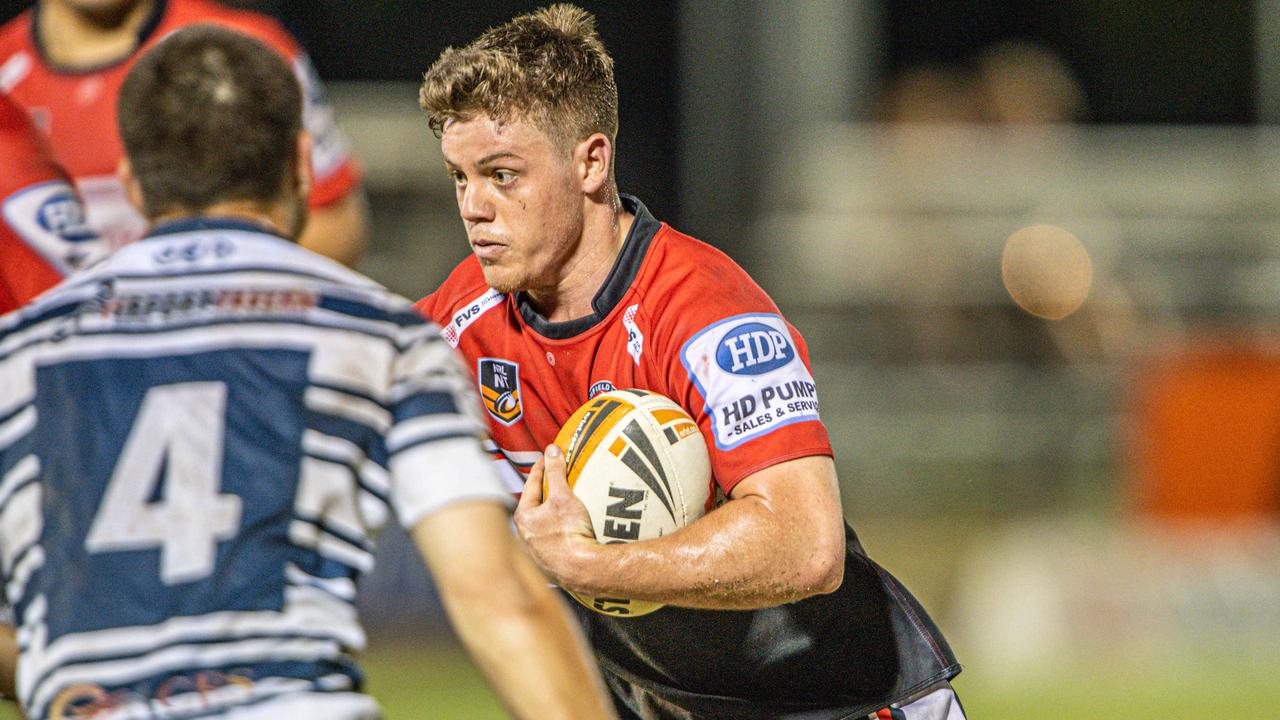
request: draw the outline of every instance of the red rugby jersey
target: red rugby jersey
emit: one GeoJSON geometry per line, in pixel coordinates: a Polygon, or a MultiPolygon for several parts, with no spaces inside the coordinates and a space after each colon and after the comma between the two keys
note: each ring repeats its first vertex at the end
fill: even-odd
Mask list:
{"type": "Polygon", "coordinates": [[[73,177],[86,203],[90,223],[114,248],[138,238],[145,230],[144,220],[129,204],[115,174],[123,149],[116,122],[116,100],[126,74],[141,52],[174,30],[197,23],[214,23],[244,32],[276,49],[289,60],[304,88],[304,124],[315,140],[312,158],[314,185],[310,199],[313,208],[329,205],[348,195],[359,183],[359,171],[348,144],[337,127],[322,86],[305,53],[276,21],[260,14],[227,8],[209,0],[157,0],[154,10],[141,29],[138,50],[119,61],[86,70],[59,67],[45,55],[35,35],[38,4],[0,28],[0,89],[11,94],[34,118],[39,128],[47,134],[57,159],[73,177]]]}
{"type": "Polygon", "coordinates": [[[0,92],[0,207],[3,217],[0,227],[0,315],[13,310],[59,282],[66,275],[100,258],[105,252],[103,245],[85,224],[84,210],[66,175],[53,161],[47,145],[31,124],[25,111],[4,94],[0,92]]]}
{"type": "MultiPolygon", "coordinates": [[[[463,261],[439,289],[416,306],[440,325],[446,339],[463,353],[479,386],[499,452],[524,473],[579,405],[600,392],[615,388],[640,388],[663,394],[681,405],[698,423],[709,448],[715,482],[726,495],[742,478],[774,464],[799,457],[832,454],[827,433],[818,416],[818,405],[806,345],[798,332],[784,320],[766,293],[732,260],[719,251],[658,221],[634,198],[623,196],[625,206],[637,216],[615,266],[593,301],[594,315],[562,323],[548,322],[518,294],[505,295],[489,289],[474,255],[463,261]]],[[[507,472],[514,491],[522,479],[507,472]]]]}

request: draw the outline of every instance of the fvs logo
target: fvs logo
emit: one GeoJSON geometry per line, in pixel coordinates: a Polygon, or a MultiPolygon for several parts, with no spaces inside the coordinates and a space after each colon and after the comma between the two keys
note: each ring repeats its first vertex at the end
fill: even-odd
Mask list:
{"type": "Polygon", "coordinates": [[[760,375],[787,365],[795,358],[795,350],[789,338],[777,329],[759,322],[752,322],[741,325],[725,335],[716,352],[716,362],[722,370],[738,375],[760,375]]]}
{"type": "Polygon", "coordinates": [[[480,358],[478,362],[478,378],[483,402],[490,415],[505,425],[511,425],[520,419],[522,412],[519,384],[519,371],[518,364],[507,360],[491,358],[480,358]]]}

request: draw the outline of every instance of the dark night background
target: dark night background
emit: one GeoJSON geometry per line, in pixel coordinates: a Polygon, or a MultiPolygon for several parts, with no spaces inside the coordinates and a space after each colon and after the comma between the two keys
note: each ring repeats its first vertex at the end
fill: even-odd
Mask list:
{"type": "MultiPolygon", "coordinates": [[[[926,64],[965,68],[981,49],[1001,40],[1031,40],[1055,51],[1076,74],[1085,94],[1084,123],[1119,123],[1247,124],[1256,121],[1252,5],[1244,1],[1176,0],[1136,3],[1113,0],[1071,0],[1059,3],[1018,1],[996,3],[968,0],[943,3],[911,0],[873,3],[882,45],[875,74],[882,84],[901,71],[926,64]]],[[[258,10],[277,16],[309,51],[322,77],[330,81],[415,81],[444,47],[467,42],[484,29],[543,4],[518,0],[386,0],[374,3],[352,3],[345,0],[241,0],[226,3],[258,10]]],[[[681,207],[680,160],[682,151],[680,62],[697,60],[679,57],[680,3],[676,0],[656,0],[649,2],[580,2],[598,17],[598,28],[615,59],[620,94],[619,187],[641,196],[656,214],[680,224],[687,215],[709,239],[732,243],[732,238],[716,237],[703,216],[681,207]]],[[[31,4],[20,0],[0,0],[0,21],[9,19],[31,4]]],[[[725,118],[735,131],[750,132],[756,122],[744,107],[745,120],[725,118]]],[[[741,73],[769,73],[768,67],[747,63],[741,73]]],[[[724,17],[726,29],[742,25],[742,18],[724,17]]],[[[755,162],[731,157],[728,162],[755,162]]]]}

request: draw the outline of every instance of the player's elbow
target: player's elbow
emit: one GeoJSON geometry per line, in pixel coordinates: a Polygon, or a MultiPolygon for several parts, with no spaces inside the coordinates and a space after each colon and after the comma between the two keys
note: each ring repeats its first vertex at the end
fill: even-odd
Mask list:
{"type": "Polygon", "coordinates": [[[826,594],[833,592],[839,588],[843,581],[845,565],[845,556],[843,544],[827,540],[821,540],[805,549],[805,557],[794,565],[798,570],[796,588],[802,596],[826,594]]]}

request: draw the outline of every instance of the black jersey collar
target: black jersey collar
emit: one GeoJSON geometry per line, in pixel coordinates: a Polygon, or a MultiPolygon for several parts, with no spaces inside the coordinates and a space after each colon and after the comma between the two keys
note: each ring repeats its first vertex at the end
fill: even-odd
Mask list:
{"type": "Polygon", "coordinates": [[[524,320],[535,332],[549,339],[568,339],[589,330],[603,320],[618,304],[632,285],[653,238],[661,228],[661,224],[635,196],[623,194],[619,196],[624,209],[634,215],[634,220],[617,258],[604,283],[592,299],[593,314],[561,322],[550,322],[533,307],[526,293],[520,292],[515,294],[514,299],[524,320]]]}
{"type": "Polygon", "coordinates": [[[137,42],[133,48],[121,56],[95,65],[83,67],[64,66],[53,61],[44,44],[39,29],[40,2],[33,5],[30,31],[32,40],[38,54],[46,66],[63,75],[85,75],[104,71],[125,62],[135,55],[157,29],[167,10],[168,0],[156,0],[149,15],[139,28],[137,34],[137,42]]]}

